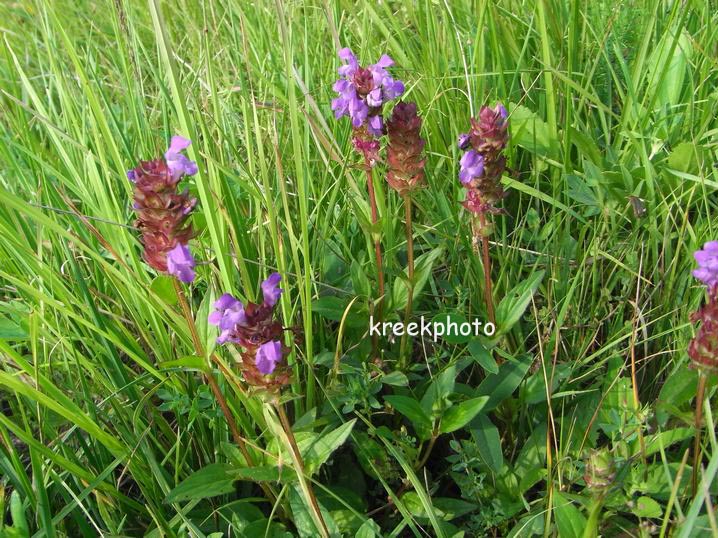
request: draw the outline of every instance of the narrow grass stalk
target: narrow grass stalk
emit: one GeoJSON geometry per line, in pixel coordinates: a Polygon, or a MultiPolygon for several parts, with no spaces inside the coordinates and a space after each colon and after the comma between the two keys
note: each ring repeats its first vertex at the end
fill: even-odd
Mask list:
{"type": "Polygon", "coordinates": [[[306,480],[304,463],[283,404],[278,401],[275,404],[282,428],[286,435],[295,460],[296,469],[298,477],[307,495],[315,522],[319,524],[319,529],[323,538],[328,538],[330,535],[327,525],[321,513],[321,510],[312,486],[310,482],[306,480]]]}
{"type": "Polygon", "coordinates": [[[693,455],[692,484],[692,493],[695,498],[697,491],[699,469],[701,461],[701,442],[702,424],[703,406],[705,394],[706,382],[706,376],[703,372],[699,371],[699,375],[697,392],[695,414],[695,423],[694,427],[695,431],[693,455]]]}
{"type": "MultiPolygon", "coordinates": [[[[378,308],[378,317],[379,321],[383,321],[383,302],[385,291],[385,285],[383,267],[383,262],[380,238],[373,238],[374,243],[379,297],[378,308]]],[[[372,226],[376,227],[378,220],[378,213],[375,193],[374,189],[372,168],[369,156],[365,153],[364,158],[368,193],[371,211],[372,226]]]]}
{"type": "Polygon", "coordinates": [[[408,292],[407,302],[404,315],[404,325],[405,329],[401,340],[399,369],[402,370],[406,368],[411,350],[407,350],[408,336],[406,329],[411,318],[413,307],[414,279],[414,254],[412,224],[412,197],[408,194],[404,196],[405,222],[405,228],[407,244],[407,254],[408,292]]]}

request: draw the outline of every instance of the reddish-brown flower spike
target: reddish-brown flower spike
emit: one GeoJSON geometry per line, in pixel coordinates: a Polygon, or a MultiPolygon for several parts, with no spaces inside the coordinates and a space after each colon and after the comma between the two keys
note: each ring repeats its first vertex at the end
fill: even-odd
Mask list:
{"type": "Polygon", "coordinates": [[[387,155],[388,169],[387,180],[390,186],[403,196],[415,189],[423,186],[425,160],[422,155],[425,142],[420,135],[422,120],[417,114],[417,108],[415,103],[399,102],[394,108],[391,118],[387,121],[387,129],[389,140],[387,155]]]}
{"type": "Polygon", "coordinates": [[[130,171],[135,186],[134,193],[134,208],[138,216],[136,224],[142,234],[142,240],[144,247],[144,259],[150,266],[161,272],[168,272],[168,254],[179,245],[185,245],[194,235],[191,225],[186,223],[189,214],[196,204],[196,199],[190,198],[187,192],[177,193],[175,188],[181,177],[174,173],[163,158],[150,161],[141,161],[138,167],[130,171]]]}
{"type": "Polygon", "coordinates": [[[696,322],[700,321],[701,325],[696,334],[689,344],[688,353],[694,367],[707,372],[718,372],[718,284],[709,291],[708,302],[691,317],[691,321],[696,322]]]}

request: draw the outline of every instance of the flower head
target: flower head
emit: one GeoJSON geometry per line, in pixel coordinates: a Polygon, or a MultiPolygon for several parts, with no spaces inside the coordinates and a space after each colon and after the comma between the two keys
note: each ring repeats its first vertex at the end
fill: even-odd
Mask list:
{"type": "Polygon", "coordinates": [[[693,271],[693,275],[708,287],[708,302],[692,315],[691,321],[700,322],[700,326],[688,347],[688,354],[694,367],[709,372],[718,372],[718,241],[710,241],[704,244],[703,249],[695,252],[694,256],[698,264],[698,269],[693,271]]]}
{"type": "Polygon", "coordinates": [[[290,372],[283,360],[286,350],[280,341],[285,330],[280,322],[275,319],[275,308],[282,291],[278,286],[282,277],[277,273],[272,273],[262,284],[263,302],[258,304],[250,302],[244,305],[232,295],[224,294],[214,304],[215,309],[208,318],[209,323],[219,326],[220,334],[217,340],[217,344],[236,344],[243,348],[242,354],[241,371],[247,383],[269,389],[279,389],[289,382],[290,372]]]}
{"type": "Polygon", "coordinates": [[[718,241],[710,241],[704,244],[703,249],[695,252],[694,255],[699,267],[692,272],[693,276],[705,284],[709,289],[718,285],[718,241]]]}
{"type": "Polygon", "coordinates": [[[331,106],[336,118],[349,116],[355,129],[365,128],[369,135],[378,137],[383,134],[384,125],[381,115],[381,109],[384,104],[400,96],[405,90],[403,82],[394,79],[389,73],[387,69],[395,63],[388,55],[383,55],[378,62],[365,68],[360,66],[355,56],[349,48],[343,48],[338,52],[339,58],[345,63],[337,69],[340,76],[332,88],[337,92],[338,96],[332,100],[331,106]]]}
{"type": "Polygon", "coordinates": [[[195,261],[187,245],[178,242],[177,245],[167,253],[167,269],[169,273],[175,276],[181,281],[187,283],[192,282],[195,277],[194,266],[195,268],[195,261]]]}
{"type": "Polygon", "coordinates": [[[473,213],[497,212],[496,203],[503,198],[504,192],[500,182],[506,165],[506,160],[503,154],[508,142],[508,113],[505,107],[500,103],[493,107],[483,106],[480,111],[478,118],[471,118],[471,130],[459,136],[457,144],[460,150],[467,151],[460,160],[459,181],[469,192],[463,205],[473,213]]]}
{"type": "Polygon", "coordinates": [[[191,282],[194,278],[194,261],[187,245],[189,241],[194,235],[191,225],[186,222],[189,215],[196,205],[197,200],[190,197],[187,190],[181,193],[177,193],[177,185],[184,176],[196,173],[197,166],[180,153],[191,141],[175,135],[164,157],[149,161],[141,161],[137,167],[127,172],[127,178],[134,183],[134,200],[132,206],[138,217],[136,223],[141,232],[144,249],[143,257],[150,266],[161,272],[169,272],[184,282],[191,282]]]}
{"type": "Polygon", "coordinates": [[[416,103],[399,102],[394,108],[390,119],[387,123],[387,127],[389,142],[387,150],[388,173],[387,178],[389,185],[403,195],[422,185],[424,178],[425,159],[423,157],[423,150],[425,142],[420,135],[422,121],[417,112],[416,103]]]}

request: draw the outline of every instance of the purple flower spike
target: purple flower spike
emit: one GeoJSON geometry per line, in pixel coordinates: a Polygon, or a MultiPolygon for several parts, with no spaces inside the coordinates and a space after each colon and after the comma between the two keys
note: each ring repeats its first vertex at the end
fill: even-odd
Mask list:
{"type": "Polygon", "coordinates": [[[281,280],[281,275],[278,273],[273,273],[261,284],[264,300],[264,304],[272,308],[277,302],[283,291],[278,285],[281,280]]]}
{"type": "Polygon", "coordinates": [[[282,360],[282,346],[281,342],[275,340],[264,343],[258,349],[255,358],[255,365],[260,372],[265,375],[271,374],[275,369],[277,364],[282,360]]]}
{"type": "Polygon", "coordinates": [[[167,269],[169,273],[175,276],[181,281],[185,283],[189,283],[193,281],[195,277],[194,266],[195,268],[195,261],[187,245],[179,243],[167,253],[167,269]]]}
{"type": "Polygon", "coordinates": [[[461,158],[460,162],[461,170],[460,168],[459,178],[462,184],[468,184],[474,179],[482,176],[484,171],[484,158],[479,153],[474,150],[470,150],[461,158]]]}
{"type": "Polygon", "coordinates": [[[192,144],[190,140],[180,136],[176,135],[172,137],[170,145],[164,156],[168,167],[174,180],[176,180],[185,175],[193,175],[197,173],[198,169],[197,165],[194,161],[190,161],[186,156],[180,153],[192,144]]]}
{"type": "Polygon", "coordinates": [[[358,61],[350,49],[344,48],[339,51],[339,58],[345,63],[337,69],[341,78],[335,82],[333,88],[339,95],[332,100],[331,107],[337,119],[348,115],[355,130],[366,129],[370,137],[380,137],[383,133],[383,122],[381,117],[383,105],[403,94],[405,90],[403,82],[393,79],[386,69],[395,64],[388,55],[383,55],[376,64],[371,65],[366,68],[359,66],[358,61]]]}
{"type": "Polygon", "coordinates": [[[703,250],[699,250],[694,253],[694,257],[698,263],[698,268],[692,272],[693,276],[703,282],[709,289],[718,286],[718,241],[710,241],[704,244],[703,250]]]}

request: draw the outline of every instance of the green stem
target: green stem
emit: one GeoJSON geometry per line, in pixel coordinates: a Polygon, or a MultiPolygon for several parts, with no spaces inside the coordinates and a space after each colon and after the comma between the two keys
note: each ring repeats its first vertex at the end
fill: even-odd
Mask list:
{"type": "Polygon", "coordinates": [[[435,444],[438,437],[438,433],[432,433],[432,436],[430,440],[429,444],[425,450],[423,455],[420,461],[416,463],[414,468],[418,471],[426,464],[435,444]]]}
{"type": "MultiPolygon", "coordinates": [[[[482,251],[482,263],[484,278],[484,297],[490,322],[495,325],[496,321],[493,300],[493,296],[491,274],[491,264],[489,252],[489,243],[486,234],[486,218],[484,213],[479,213],[479,220],[480,224],[479,229],[474,231],[475,237],[478,232],[480,234],[482,251]]],[[[476,236],[474,240],[476,242],[476,236]]]]}
{"type": "Polygon", "coordinates": [[[703,372],[699,371],[699,376],[696,400],[695,417],[695,432],[693,456],[692,483],[692,493],[695,498],[697,491],[698,477],[701,460],[701,444],[702,422],[703,406],[706,384],[706,376],[703,372]]]}
{"type": "Polygon", "coordinates": [[[277,410],[281,425],[288,439],[295,461],[297,468],[296,470],[300,481],[304,482],[305,489],[309,499],[310,507],[314,515],[315,519],[319,524],[322,537],[329,538],[329,531],[323,517],[311,483],[304,478],[305,474],[305,468],[303,460],[284,407],[281,402],[276,402],[275,406],[277,410]]]}
{"type": "Polygon", "coordinates": [[[412,223],[412,205],[411,196],[408,194],[404,196],[405,220],[405,228],[407,244],[407,251],[408,293],[407,302],[404,315],[404,332],[401,340],[399,370],[405,369],[407,365],[410,353],[407,349],[408,335],[406,330],[411,318],[413,306],[414,282],[414,253],[412,223]]]}
{"type": "MultiPolygon", "coordinates": [[[[383,267],[383,262],[380,238],[375,238],[374,242],[378,287],[379,302],[378,303],[378,312],[377,316],[379,321],[383,321],[383,302],[385,291],[385,285],[383,267]]],[[[364,158],[368,193],[371,211],[371,218],[373,227],[376,227],[378,220],[378,212],[374,187],[373,182],[373,176],[371,162],[369,156],[365,153],[364,158]]],[[[376,234],[376,230],[372,230],[372,236],[376,234]]]]}
{"type": "Polygon", "coordinates": [[[589,516],[584,529],[583,538],[596,538],[598,535],[598,529],[601,512],[603,504],[603,496],[593,497],[589,510],[589,516]]]}

